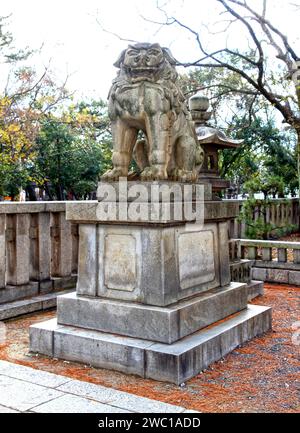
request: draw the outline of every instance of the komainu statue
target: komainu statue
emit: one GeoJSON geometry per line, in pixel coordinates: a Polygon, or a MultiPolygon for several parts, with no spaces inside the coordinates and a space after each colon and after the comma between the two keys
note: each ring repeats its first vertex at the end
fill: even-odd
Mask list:
{"type": "Polygon", "coordinates": [[[133,157],[141,171],[140,179],[144,181],[161,180],[169,180],[187,182],[193,182],[197,180],[199,171],[202,165],[204,153],[197,140],[190,114],[186,106],[184,97],[177,83],[177,73],[175,69],[175,60],[170,51],[156,43],[137,43],[124,50],[114,65],[120,69],[117,76],[113,81],[109,94],[109,116],[111,120],[113,139],[113,169],[108,171],[102,176],[102,180],[111,181],[128,176],[128,169],[133,157]]]}

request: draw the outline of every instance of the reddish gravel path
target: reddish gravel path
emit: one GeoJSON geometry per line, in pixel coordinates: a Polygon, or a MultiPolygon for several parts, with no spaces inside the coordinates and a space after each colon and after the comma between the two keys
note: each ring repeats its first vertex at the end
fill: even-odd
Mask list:
{"type": "Polygon", "coordinates": [[[93,368],[74,363],[50,359],[43,356],[30,356],[28,352],[28,327],[33,323],[49,319],[55,315],[55,311],[32,314],[7,322],[7,342],[0,347],[0,359],[4,359],[36,368],[103,385],[135,394],[205,412],[299,412],[300,408],[299,386],[300,382],[299,373],[300,369],[299,356],[300,346],[293,343],[292,337],[295,332],[292,324],[300,320],[299,310],[300,300],[300,288],[282,285],[266,284],[265,296],[255,299],[254,304],[271,306],[273,310],[273,330],[237,349],[220,361],[213,364],[209,369],[190,380],[182,387],[140,378],[106,370],[93,368]]]}

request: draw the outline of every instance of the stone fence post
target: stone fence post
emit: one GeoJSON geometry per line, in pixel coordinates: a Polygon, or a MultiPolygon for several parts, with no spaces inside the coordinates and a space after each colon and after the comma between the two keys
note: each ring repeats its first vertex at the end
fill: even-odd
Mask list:
{"type": "Polygon", "coordinates": [[[0,304],[31,296],[48,293],[59,289],[75,287],[77,278],[78,246],[78,225],[66,221],[65,214],[66,202],[30,202],[20,203],[2,202],[0,206],[0,304]]]}

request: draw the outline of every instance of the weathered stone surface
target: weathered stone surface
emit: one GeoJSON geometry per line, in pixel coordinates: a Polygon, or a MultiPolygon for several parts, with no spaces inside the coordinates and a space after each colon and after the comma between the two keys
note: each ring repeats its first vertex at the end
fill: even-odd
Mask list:
{"type": "Polygon", "coordinates": [[[182,407],[176,406],[109,388],[87,382],[76,380],[72,380],[68,377],[58,375],[44,371],[37,370],[29,367],[4,361],[0,361],[0,367],[2,383],[0,383],[0,401],[4,403],[0,405],[0,413],[28,412],[47,413],[123,413],[131,412],[140,413],[185,413],[190,411],[182,407]]]}
{"type": "Polygon", "coordinates": [[[247,289],[244,283],[232,283],[231,285],[209,291],[190,300],[182,301],[168,308],[149,306],[133,303],[81,297],[73,293],[58,297],[58,324],[74,326],[155,341],[170,343],[241,310],[247,307],[247,289]]]}
{"type": "Polygon", "coordinates": [[[95,413],[99,414],[106,413],[127,413],[130,411],[123,410],[119,408],[108,405],[103,404],[95,401],[82,398],[78,396],[67,394],[51,400],[35,407],[32,410],[32,412],[37,413],[95,413]]]}
{"type": "Polygon", "coordinates": [[[50,279],[51,248],[50,229],[50,212],[42,212],[38,214],[38,279],[44,284],[44,288],[50,279]]]}
{"type": "Polygon", "coordinates": [[[296,263],[290,262],[279,262],[275,260],[267,262],[269,261],[256,260],[254,263],[254,267],[258,268],[275,269],[292,270],[296,270],[294,271],[300,270],[300,265],[296,263]]]}
{"type": "Polygon", "coordinates": [[[25,314],[27,314],[34,311],[43,309],[42,308],[42,303],[41,301],[33,300],[19,300],[21,301],[16,301],[12,303],[0,305],[0,320],[4,320],[12,317],[16,317],[25,314]]]}
{"type": "Polygon", "coordinates": [[[252,279],[257,280],[266,281],[267,279],[267,271],[266,269],[253,267],[252,270],[251,274],[252,279]]]}
{"type": "Polygon", "coordinates": [[[40,353],[51,356],[55,355],[54,354],[53,342],[54,334],[54,329],[59,329],[59,326],[57,326],[57,319],[52,319],[47,321],[37,324],[30,326],[29,330],[30,344],[29,342],[30,347],[30,351],[40,353]]]}
{"type": "Polygon", "coordinates": [[[30,313],[35,311],[44,310],[55,307],[56,305],[56,299],[58,295],[62,295],[71,292],[68,290],[64,291],[56,292],[50,294],[34,296],[20,301],[7,302],[3,304],[0,304],[0,320],[3,320],[16,317],[21,315],[30,313]]]}
{"type": "Polygon", "coordinates": [[[141,180],[149,181],[170,179],[178,181],[189,182],[197,180],[198,174],[203,162],[204,152],[197,140],[191,117],[184,103],[184,98],[178,84],[175,66],[176,62],[169,51],[158,44],[140,43],[129,46],[121,55],[115,64],[120,70],[112,85],[109,94],[108,112],[112,124],[113,138],[113,169],[108,171],[103,175],[101,179],[112,181],[128,175],[128,169],[133,156],[141,172],[140,176],[141,180]],[[144,132],[145,140],[137,140],[138,132],[144,132]]]}
{"type": "Polygon", "coordinates": [[[59,329],[55,329],[54,336],[54,357],[82,362],[103,368],[112,369],[119,371],[144,376],[144,349],[152,343],[147,341],[101,333],[101,337],[99,339],[99,332],[95,331],[85,330],[80,328],[60,326],[59,329]]]}
{"type": "Polygon", "coordinates": [[[6,283],[12,285],[25,285],[29,283],[30,273],[30,240],[29,236],[30,220],[29,214],[19,214],[15,215],[7,215],[6,218],[6,283]]]}
{"type": "Polygon", "coordinates": [[[122,290],[132,292],[138,284],[138,277],[137,270],[138,264],[137,258],[140,254],[140,246],[138,247],[137,242],[139,242],[139,237],[136,237],[131,234],[107,234],[104,241],[105,245],[104,247],[105,251],[104,270],[104,283],[107,289],[122,290]]]}
{"type": "Polygon", "coordinates": [[[62,392],[53,389],[16,379],[5,376],[0,375],[0,387],[5,389],[5,393],[0,393],[0,403],[14,409],[21,411],[26,411],[40,404],[61,396],[62,392]]]}
{"type": "Polygon", "coordinates": [[[292,271],[290,270],[288,274],[288,283],[292,285],[300,285],[300,270],[298,271],[292,271]]]}
{"type": "Polygon", "coordinates": [[[156,344],[150,347],[147,351],[146,376],[153,379],[171,382],[179,384],[194,376],[213,362],[224,356],[239,345],[250,339],[267,331],[271,328],[271,309],[267,307],[249,305],[247,310],[242,311],[234,317],[226,320],[219,324],[217,323],[208,329],[204,329],[171,345],[156,344]]]}
{"type": "Polygon", "coordinates": [[[97,235],[96,231],[97,229],[96,225],[88,224],[82,225],[79,226],[79,246],[78,269],[78,276],[77,287],[76,289],[78,294],[84,294],[92,296],[96,296],[97,292],[97,280],[98,268],[97,245],[97,235]]]}
{"type": "MultiPolygon", "coordinates": [[[[229,318],[203,329],[172,344],[165,344],[119,336],[67,326],[57,326],[53,321],[48,324],[47,331],[53,330],[54,336],[54,356],[90,364],[98,367],[112,369],[128,373],[132,373],[158,380],[167,381],[179,384],[187,380],[197,374],[211,363],[219,359],[241,344],[257,335],[267,331],[271,328],[271,308],[248,304],[248,308],[229,318]]],[[[37,344],[35,352],[43,353],[42,347],[38,350],[37,344]]],[[[43,329],[39,329],[43,334],[43,329]]]]}
{"type": "Polygon", "coordinates": [[[66,208],[66,202],[59,201],[43,202],[31,202],[1,202],[0,210],[0,214],[16,214],[20,213],[23,214],[28,213],[51,212],[64,212],[66,208]]]}
{"type": "Polygon", "coordinates": [[[300,242],[275,241],[267,240],[260,240],[244,239],[240,239],[240,244],[247,247],[250,246],[254,247],[267,248],[275,248],[288,249],[286,248],[300,250],[300,242]]]}
{"type": "Polygon", "coordinates": [[[230,283],[231,280],[229,262],[229,248],[222,248],[222,246],[227,244],[228,246],[228,226],[227,222],[222,222],[218,224],[218,232],[219,244],[221,247],[219,250],[219,264],[220,284],[221,286],[225,286],[230,283]]]}
{"type": "Polygon", "coordinates": [[[179,273],[180,285],[183,290],[194,286],[213,281],[216,277],[214,249],[214,232],[207,230],[196,232],[184,232],[179,234],[177,242],[178,242],[178,253],[179,273]]]}
{"type": "MultiPolygon", "coordinates": [[[[75,202],[66,202],[66,218],[68,220],[80,223],[90,223],[95,222],[104,223],[102,215],[99,211],[100,207],[98,201],[79,201],[75,202]]],[[[205,222],[216,221],[224,221],[229,219],[233,219],[238,215],[239,209],[239,203],[227,201],[204,201],[204,218],[205,222]]],[[[165,225],[170,224],[176,224],[180,225],[190,220],[185,218],[185,213],[183,213],[183,217],[179,220],[170,219],[162,220],[152,220],[146,221],[151,225],[156,225],[160,223],[165,225]]],[[[133,225],[137,223],[127,219],[119,219],[118,222],[128,225],[133,225]]],[[[120,206],[120,203],[116,203],[117,209],[117,215],[119,215],[118,207],[120,206]]],[[[159,215],[164,215],[161,209],[159,215]]],[[[172,215],[172,206],[171,208],[171,217],[172,215]]]]}
{"type": "Polygon", "coordinates": [[[13,363],[1,360],[0,363],[0,367],[1,375],[9,376],[10,377],[43,386],[47,387],[56,388],[66,383],[71,381],[71,379],[65,376],[56,375],[52,373],[31,368],[18,364],[13,364],[13,363]]]}
{"type": "Polygon", "coordinates": [[[60,277],[52,277],[53,287],[54,290],[59,290],[63,289],[74,288],[76,287],[77,280],[77,276],[73,275],[72,276],[60,277]]]}
{"type": "Polygon", "coordinates": [[[112,181],[108,183],[99,181],[97,191],[97,196],[98,202],[104,199],[108,200],[108,198],[104,196],[103,191],[107,192],[104,188],[109,186],[110,191],[114,190],[114,196],[119,203],[132,202],[144,203],[147,202],[158,203],[169,202],[183,202],[184,194],[188,193],[192,201],[199,199],[206,201],[212,199],[211,190],[212,189],[210,184],[200,182],[189,184],[180,182],[168,181],[139,182],[133,181],[127,181],[123,180],[122,182],[116,182],[112,181]],[[146,194],[139,194],[142,190],[146,194]]]}
{"type": "Polygon", "coordinates": [[[178,312],[175,310],[164,308],[145,306],[141,304],[101,299],[94,299],[86,297],[77,297],[76,294],[59,297],[58,306],[58,323],[64,325],[68,325],[118,334],[128,336],[159,341],[171,342],[177,340],[179,331],[178,326],[178,312]]]}
{"type": "Polygon", "coordinates": [[[152,400],[149,399],[113,389],[77,380],[73,380],[57,388],[58,390],[98,401],[102,403],[106,403],[124,409],[135,412],[150,413],[180,413],[185,412],[184,408],[177,406],[152,400]]]}
{"type": "Polygon", "coordinates": [[[250,301],[256,297],[264,294],[264,285],[263,281],[260,281],[252,280],[247,284],[248,300],[249,301],[250,301]]]}
{"type": "Polygon", "coordinates": [[[224,254],[222,258],[218,251],[228,250],[227,237],[224,233],[225,225],[220,230],[217,223],[191,226],[171,227],[158,226],[152,227],[146,225],[126,226],[119,224],[104,225],[80,224],[79,263],[79,272],[77,290],[78,294],[90,296],[98,296],[113,299],[138,302],[159,306],[166,306],[177,301],[208,290],[220,286],[220,267],[223,271],[223,283],[228,280],[229,270],[224,269],[229,267],[229,259],[228,254],[224,254]]]}
{"type": "Polygon", "coordinates": [[[39,292],[42,294],[52,292],[53,288],[53,280],[49,280],[51,279],[47,280],[41,281],[39,283],[39,292]]]}
{"type": "Polygon", "coordinates": [[[231,281],[236,281],[248,283],[251,281],[251,273],[252,269],[253,261],[246,259],[241,259],[236,261],[230,262],[230,269],[231,281]]]}
{"type": "Polygon", "coordinates": [[[66,220],[64,213],[53,212],[51,215],[51,273],[52,277],[70,277],[72,270],[72,245],[71,226],[70,222],[66,220]]]}
{"type": "Polygon", "coordinates": [[[0,304],[7,303],[5,302],[10,302],[38,295],[39,290],[39,286],[38,282],[29,282],[31,283],[25,285],[15,286],[8,285],[4,288],[0,290],[0,304]]]}
{"type": "Polygon", "coordinates": [[[288,270],[274,269],[268,269],[267,272],[267,281],[273,282],[284,283],[288,283],[289,279],[289,272],[288,270]]]}

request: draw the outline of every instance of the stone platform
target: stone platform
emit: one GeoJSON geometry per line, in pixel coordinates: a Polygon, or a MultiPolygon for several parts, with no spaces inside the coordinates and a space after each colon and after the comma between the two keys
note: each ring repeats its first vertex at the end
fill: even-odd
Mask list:
{"type": "MultiPolygon", "coordinates": [[[[164,192],[150,204],[148,190],[154,185],[137,183],[124,189],[128,197],[131,188],[145,187],[146,194],[136,203],[124,201],[121,195],[117,201],[101,202],[102,183],[98,189],[98,203],[72,203],[67,206],[66,218],[79,224],[79,255],[76,293],[59,297],[58,302],[57,320],[31,326],[30,332],[30,350],[58,358],[77,361],[97,367],[112,369],[149,378],[181,384],[244,342],[270,329],[271,325],[271,310],[266,307],[247,306],[248,298],[248,288],[244,282],[231,282],[228,243],[228,220],[239,210],[230,203],[208,200],[202,187],[202,201],[194,200],[192,208],[200,205],[202,218],[190,222],[185,214],[181,219],[180,212],[157,214],[159,218],[140,220],[119,219],[113,214],[113,219],[105,220],[103,212],[104,208],[116,209],[118,217],[123,215],[123,206],[129,215],[133,204],[140,208],[145,205],[164,208],[164,192]]],[[[170,204],[185,209],[185,195],[175,194],[170,204]]],[[[155,185],[170,192],[164,181],[155,185]]],[[[177,189],[185,191],[185,185],[176,184],[177,189]]],[[[193,185],[191,195],[193,201],[193,189],[197,194],[197,185],[193,185]]],[[[114,188],[110,183],[108,190],[114,188]]]]}
{"type": "Polygon", "coordinates": [[[232,283],[227,286],[216,288],[189,299],[180,301],[168,307],[160,307],[136,303],[79,296],[75,293],[59,296],[58,301],[57,320],[59,325],[67,325],[94,330],[160,342],[169,344],[243,309],[247,307],[247,292],[245,283],[232,283]]]}
{"type": "Polygon", "coordinates": [[[56,318],[30,327],[30,350],[36,352],[58,358],[85,363],[97,367],[115,370],[157,380],[180,384],[191,378],[207,367],[213,362],[218,360],[240,345],[256,336],[268,331],[271,327],[271,308],[253,305],[248,305],[248,307],[235,314],[198,331],[171,344],[166,344],[148,340],[128,337],[75,327],[57,324],[56,318]]]}

